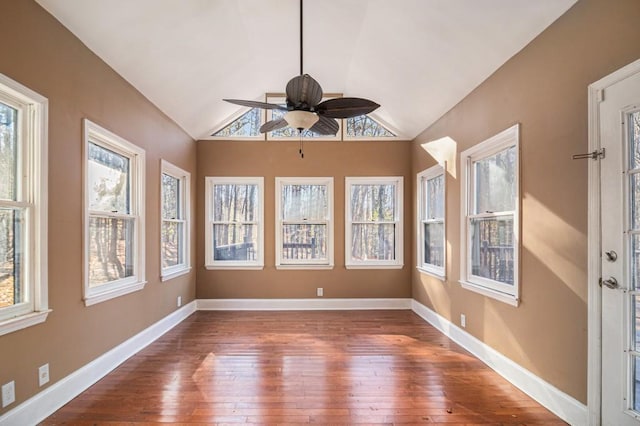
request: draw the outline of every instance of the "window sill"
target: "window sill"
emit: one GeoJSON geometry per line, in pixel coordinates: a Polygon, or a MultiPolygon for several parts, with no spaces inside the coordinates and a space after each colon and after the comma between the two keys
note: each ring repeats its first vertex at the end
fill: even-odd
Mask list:
{"type": "Polygon", "coordinates": [[[116,288],[91,295],[85,296],[84,300],[85,306],[89,306],[97,304],[111,299],[138,291],[142,290],[144,288],[147,281],[141,281],[122,287],[116,288]]]}
{"type": "Polygon", "coordinates": [[[377,264],[371,263],[367,264],[363,263],[364,264],[349,264],[345,265],[345,269],[401,269],[405,266],[402,264],[377,264]]]}
{"type": "Polygon", "coordinates": [[[192,267],[187,267],[177,270],[171,271],[161,274],[161,281],[164,282],[183,275],[187,274],[191,271],[192,267]]]}
{"type": "Polygon", "coordinates": [[[205,269],[210,270],[263,270],[265,265],[205,265],[205,269]]]}
{"type": "Polygon", "coordinates": [[[324,265],[320,264],[316,265],[302,264],[287,264],[283,265],[276,265],[276,270],[330,270],[334,269],[334,265],[324,265]]]}
{"type": "Polygon", "coordinates": [[[519,306],[520,299],[513,295],[497,291],[477,284],[466,281],[459,281],[459,282],[463,288],[477,293],[486,296],[515,307],[519,306]]]}
{"type": "Polygon", "coordinates": [[[442,281],[446,281],[446,275],[444,274],[439,273],[435,271],[421,267],[420,268],[419,266],[415,268],[420,272],[426,275],[433,277],[442,281]]]}
{"type": "Polygon", "coordinates": [[[29,327],[45,322],[48,315],[52,310],[49,309],[44,311],[28,313],[17,317],[8,319],[0,322],[0,336],[7,334],[29,327]]]}

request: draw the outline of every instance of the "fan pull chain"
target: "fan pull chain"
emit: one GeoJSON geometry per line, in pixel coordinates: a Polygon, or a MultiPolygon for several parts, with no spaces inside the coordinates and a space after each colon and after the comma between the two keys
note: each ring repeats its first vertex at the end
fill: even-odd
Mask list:
{"type": "Polygon", "coordinates": [[[299,153],[302,159],[304,158],[303,147],[303,140],[302,129],[299,129],[299,153]]]}

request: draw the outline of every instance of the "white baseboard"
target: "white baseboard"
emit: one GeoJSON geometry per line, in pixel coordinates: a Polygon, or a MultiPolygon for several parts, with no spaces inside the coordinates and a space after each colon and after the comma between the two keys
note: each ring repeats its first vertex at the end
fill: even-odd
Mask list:
{"type": "Polygon", "coordinates": [[[198,310],[255,310],[259,311],[280,310],[372,310],[377,309],[400,310],[411,310],[411,298],[365,298],[361,299],[357,298],[348,299],[328,298],[314,298],[312,299],[200,299],[196,301],[198,310]]]}
{"type": "Polygon", "coordinates": [[[521,366],[425,306],[416,300],[412,300],[412,310],[430,324],[485,363],[488,366],[539,403],[571,425],[588,425],[588,411],[587,406],[568,395],[521,366]]]}
{"type": "Polygon", "coordinates": [[[110,372],[122,363],[157,339],[197,310],[195,301],[186,305],[109,351],[34,396],[0,417],[0,425],[7,426],[17,426],[34,425],[43,420],[110,372]]]}

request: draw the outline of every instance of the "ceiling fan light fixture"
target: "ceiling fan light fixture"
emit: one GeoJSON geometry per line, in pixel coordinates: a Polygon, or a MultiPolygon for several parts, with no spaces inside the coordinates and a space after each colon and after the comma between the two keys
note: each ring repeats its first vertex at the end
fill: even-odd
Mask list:
{"type": "Polygon", "coordinates": [[[298,110],[294,110],[286,113],[284,117],[289,126],[298,129],[309,129],[319,120],[319,116],[316,114],[308,111],[298,110]]]}

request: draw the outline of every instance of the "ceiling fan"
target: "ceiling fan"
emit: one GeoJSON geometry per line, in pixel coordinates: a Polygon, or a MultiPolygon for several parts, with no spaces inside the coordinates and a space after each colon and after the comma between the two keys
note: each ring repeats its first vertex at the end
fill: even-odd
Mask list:
{"type": "Polygon", "coordinates": [[[322,101],[323,92],[319,83],[308,74],[303,74],[303,0],[300,0],[300,75],[294,77],[286,84],[286,105],[282,105],[256,101],[232,99],[223,99],[224,101],[239,105],[253,108],[270,109],[288,111],[284,116],[264,123],[259,130],[262,134],[289,126],[298,130],[300,134],[306,129],[322,135],[335,135],[339,129],[339,124],[336,119],[342,119],[367,114],[377,109],[380,105],[368,99],[349,97],[338,98],[322,101]]]}

